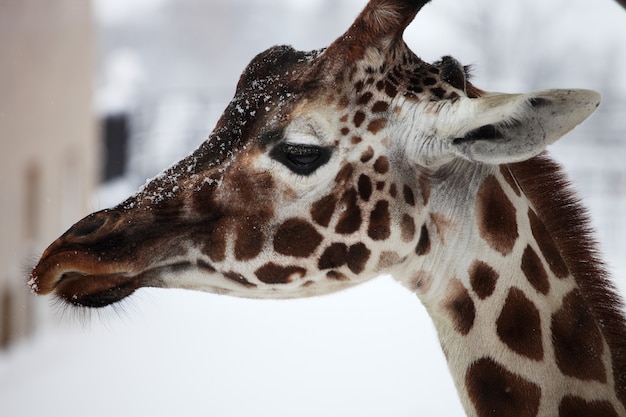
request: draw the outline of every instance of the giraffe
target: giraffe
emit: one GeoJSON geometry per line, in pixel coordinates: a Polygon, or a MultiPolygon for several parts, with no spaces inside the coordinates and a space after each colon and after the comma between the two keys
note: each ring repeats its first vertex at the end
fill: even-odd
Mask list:
{"type": "Polygon", "coordinates": [[[473,85],[464,66],[448,55],[431,64],[422,61],[403,41],[402,34],[428,0],[371,0],[346,33],[324,50],[302,52],[286,46],[273,47],[255,57],[241,75],[234,97],[208,139],[193,153],[163,172],[118,206],[86,216],[50,245],[30,274],[29,286],[36,294],[53,294],[71,306],[100,307],[119,302],[143,287],[184,288],[240,297],[277,299],[313,296],[341,290],[388,273],[420,299],[432,318],[464,408],[468,416],[626,416],[626,324],[620,312],[622,305],[596,253],[588,220],[559,167],[544,150],[592,114],[600,102],[599,94],[586,90],[546,90],[522,94],[489,93],[473,85]]]}

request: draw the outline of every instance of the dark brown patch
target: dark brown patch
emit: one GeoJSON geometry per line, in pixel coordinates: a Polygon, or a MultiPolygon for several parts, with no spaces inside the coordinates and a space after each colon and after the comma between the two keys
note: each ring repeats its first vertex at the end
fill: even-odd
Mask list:
{"type": "Polygon", "coordinates": [[[499,275],[493,268],[484,262],[475,260],[469,270],[471,287],[482,301],[492,295],[495,289],[499,275]]]}
{"type": "Polygon", "coordinates": [[[539,311],[531,301],[526,297],[522,291],[516,288],[511,288],[505,301],[504,306],[496,322],[497,328],[497,333],[503,343],[507,345],[513,351],[521,355],[537,361],[543,359],[543,351],[541,325],[541,321],[539,311]]]}
{"type": "Polygon", "coordinates": [[[467,335],[473,327],[476,312],[474,303],[467,289],[457,279],[453,279],[449,284],[444,303],[444,308],[448,313],[452,321],[455,330],[464,335],[467,335]]]}
{"type": "Polygon", "coordinates": [[[368,91],[362,95],[357,99],[357,104],[360,105],[367,105],[372,98],[373,97],[373,93],[368,91]]]}
{"type": "Polygon", "coordinates": [[[478,192],[477,199],[477,211],[478,223],[481,236],[485,239],[492,248],[504,255],[510,254],[519,235],[516,220],[516,212],[513,205],[502,189],[496,178],[492,174],[485,179],[478,192]]]}
{"type": "Polygon", "coordinates": [[[346,275],[340,272],[336,271],[330,271],[326,273],[327,278],[336,281],[348,281],[349,279],[346,275]]]}
{"type": "Polygon", "coordinates": [[[430,240],[429,233],[426,225],[423,225],[420,232],[420,237],[417,245],[415,251],[417,255],[422,256],[427,255],[430,251],[431,245],[430,240]]]}
{"type": "Polygon", "coordinates": [[[306,273],[306,269],[295,266],[283,266],[270,262],[257,269],[255,274],[260,281],[269,284],[282,284],[291,282],[292,275],[299,275],[301,279],[306,273]]]}
{"type": "Polygon", "coordinates": [[[547,295],[550,289],[549,279],[541,260],[529,244],[525,250],[522,259],[521,268],[528,280],[535,289],[545,295],[547,295]]]}
{"type": "Polygon", "coordinates": [[[582,380],[596,380],[605,384],[607,378],[602,359],[603,351],[603,338],[583,297],[578,290],[573,290],[564,298],[562,308],[553,314],[551,324],[552,338],[557,364],[563,374],[582,380]]]}
{"type": "Polygon", "coordinates": [[[415,237],[416,229],[415,223],[412,216],[408,214],[404,214],[402,218],[401,227],[401,237],[404,242],[410,242],[415,237]]]}
{"type": "Polygon", "coordinates": [[[359,136],[353,136],[351,140],[351,143],[354,145],[358,144],[362,142],[362,138],[359,136]]]}
{"type": "Polygon", "coordinates": [[[242,285],[246,287],[255,287],[258,285],[249,282],[244,276],[236,272],[226,272],[222,274],[228,279],[242,285]]]}
{"type": "Polygon", "coordinates": [[[228,228],[225,221],[218,221],[216,225],[212,229],[209,234],[207,239],[203,242],[201,251],[207,255],[214,262],[220,262],[224,260],[226,255],[226,245],[228,232],[228,228]]]}
{"type": "Polygon", "coordinates": [[[343,115],[339,120],[343,123],[347,122],[347,121],[349,117],[349,115],[347,114],[343,115]]]}
{"type": "Polygon", "coordinates": [[[347,127],[343,127],[340,131],[343,136],[345,136],[349,134],[350,133],[350,129],[347,127]]]}
{"type": "Polygon", "coordinates": [[[391,234],[390,227],[391,219],[390,221],[389,202],[382,200],[377,202],[375,207],[370,214],[368,229],[368,235],[374,240],[383,240],[388,238],[391,234]]]}
{"type": "Polygon", "coordinates": [[[540,387],[516,374],[512,373],[492,359],[485,356],[475,362],[468,368],[465,378],[469,396],[476,409],[478,417],[508,416],[525,417],[537,417],[541,396],[541,391],[540,387]]]}
{"type": "Polygon", "coordinates": [[[358,231],[362,223],[361,212],[357,202],[357,194],[356,189],[352,188],[345,193],[340,202],[340,206],[344,208],[340,215],[335,230],[336,232],[342,234],[350,234],[358,231]]]}
{"type": "Polygon", "coordinates": [[[324,251],[318,262],[318,268],[321,270],[328,269],[332,269],[340,267],[346,264],[348,259],[348,248],[345,244],[341,243],[334,243],[327,247],[324,251]]]}
{"type": "Polygon", "coordinates": [[[569,270],[555,242],[543,223],[532,209],[529,209],[528,214],[533,235],[545,259],[553,273],[560,278],[565,278],[569,276],[569,270]]]}
{"type": "Polygon", "coordinates": [[[374,155],[374,151],[372,147],[371,146],[367,146],[369,147],[362,153],[360,160],[363,163],[365,163],[371,160],[372,159],[374,155]]]}
{"type": "Polygon", "coordinates": [[[335,182],[338,184],[344,184],[350,181],[352,177],[354,170],[354,166],[351,164],[346,164],[340,169],[335,178],[335,182]]]}
{"type": "Polygon", "coordinates": [[[367,129],[370,132],[375,135],[381,131],[386,125],[387,123],[386,119],[376,119],[372,121],[368,124],[367,129]]]}
{"type": "Polygon", "coordinates": [[[501,174],[505,180],[506,181],[517,196],[521,196],[521,191],[515,179],[512,174],[508,165],[504,164],[505,165],[500,165],[500,170],[501,174]]]}
{"type": "Polygon", "coordinates": [[[354,125],[358,128],[362,124],[366,117],[365,113],[361,112],[362,111],[357,111],[353,119],[354,125]]]}
{"type": "Polygon", "coordinates": [[[394,98],[397,95],[398,91],[396,87],[392,84],[388,82],[385,82],[385,87],[384,85],[385,92],[390,98],[394,98]]]}
{"type": "Polygon", "coordinates": [[[365,268],[366,263],[369,259],[371,252],[363,243],[358,243],[351,246],[348,250],[348,255],[347,264],[349,268],[353,273],[358,274],[362,272],[365,268]]]}
{"type": "Polygon", "coordinates": [[[263,232],[259,226],[260,222],[251,216],[248,221],[239,223],[236,229],[236,235],[234,251],[235,258],[240,261],[246,261],[254,258],[261,252],[265,238],[263,232]]]}
{"type": "Polygon", "coordinates": [[[328,195],[315,202],[312,206],[310,212],[313,220],[318,224],[324,227],[328,226],[336,207],[337,202],[337,198],[333,195],[328,195]]]}
{"type": "Polygon", "coordinates": [[[443,99],[445,95],[446,91],[446,90],[440,87],[436,87],[430,89],[431,94],[435,96],[435,97],[439,99],[443,99]]]}
{"type": "Polygon", "coordinates": [[[385,156],[381,156],[375,161],[374,166],[374,168],[376,172],[380,174],[384,174],[388,172],[389,168],[389,161],[387,157],[385,156]]]}
{"type": "Polygon", "coordinates": [[[307,257],[311,255],[319,245],[323,239],[322,237],[313,226],[303,219],[291,218],[282,223],[275,234],[273,243],[275,251],[284,255],[298,257],[307,257]]]}
{"type": "Polygon", "coordinates": [[[389,109],[389,103],[382,101],[377,101],[372,107],[372,112],[376,113],[380,113],[385,112],[389,109]]]}
{"type": "Polygon", "coordinates": [[[397,187],[395,183],[393,183],[390,185],[389,192],[390,195],[394,200],[397,196],[397,187]]]}
{"type": "Polygon", "coordinates": [[[386,183],[383,181],[378,181],[376,184],[376,190],[378,191],[382,191],[385,187],[386,183]]]}
{"type": "Polygon", "coordinates": [[[407,204],[411,206],[415,206],[415,198],[414,194],[412,190],[409,186],[405,184],[403,188],[403,193],[404,199],[407,204]]]}
{"type": "Polygon", "coordinates": [[[607,401],[594,401],[588,402],[582,398],[570,395],[563,397],[559,406],[559,417],[618,417],[618,414],[612,404],[607,401]]]}
{"type": "Polygon", "coordinates": [[[372,194],[372,183],[369,177],[364,174],[360,174],[358,181],[358,185],[357,185],[360,197],[364,201],[369,201],[372,194]]]}

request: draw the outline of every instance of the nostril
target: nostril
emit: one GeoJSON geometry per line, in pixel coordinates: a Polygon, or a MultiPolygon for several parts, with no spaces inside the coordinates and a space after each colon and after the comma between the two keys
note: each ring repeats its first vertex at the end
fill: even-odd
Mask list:
{"type": "Polygon", "coordinates": [[[67,234],[72,237],[79,238],[88,236],[92,234],[98,230],[107,222],[107,217],[95,214],[92,214],[81,220],[73,226],[70,229],[67,234]]]}

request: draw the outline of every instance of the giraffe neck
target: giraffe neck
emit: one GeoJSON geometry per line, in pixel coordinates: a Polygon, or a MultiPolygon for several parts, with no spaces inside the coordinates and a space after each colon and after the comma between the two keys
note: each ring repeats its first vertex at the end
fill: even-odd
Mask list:
{"type": "Polygon", "coordinates": [[[583,415],[625,415],[626,330],[615,295],[605,279],[601,265],[595,258],[586,223],[555,164],[542,157],[529,162],[498,167],[474,166],[458,162],[450,174],[472,171],[470,185],[448,180],[442,187],[458,187],[462,203],[452,207],[437,199],[438,195],[449,195],[449,191],[438,190],[434,174],[428,220],[422,228],[416,258],[403,273],[405,285],[416,292],[434,321],[444,352],[464,406],[470,416],[565,416],[577,410],[583,415]]]}

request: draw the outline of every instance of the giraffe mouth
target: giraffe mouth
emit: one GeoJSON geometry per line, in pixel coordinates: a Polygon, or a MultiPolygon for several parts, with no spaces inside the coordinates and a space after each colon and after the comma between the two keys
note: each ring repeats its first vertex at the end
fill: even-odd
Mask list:
{"type": "MultiPolygon", "coordinates": [[[[31,287],[35,292],[42,293],[52,292],[62,301],[75,306],[95,308],[101,308],[118,302],[131,295],[138,289],[142,287],[161,287],[165,285],[161,277],[165,274],[175,274],[194,269],[198,269],[214,273],[215,269],[203,260],[196,263],[184,261],[155,266],[135,274],[124,272],[99,273],[80,271],[67,271],[60,273],[58,280],[54,283],[52,288],[42,290],[38,288],[39,278],[31,278],[31,287]]],[[[33,272],[33,277],[37,276],[33,272]]]]}
{"type": "Polygon", "coordinates": [[[71,305],[96,308],[103,307],[118,302],[134,293],[134,291],[143,286],[141,280],[140,276],[132,276],[121,273],[97,275],[86,274],[79,272],[67,272],[62,274],[53,291],[61,299],[71,305]]]}

